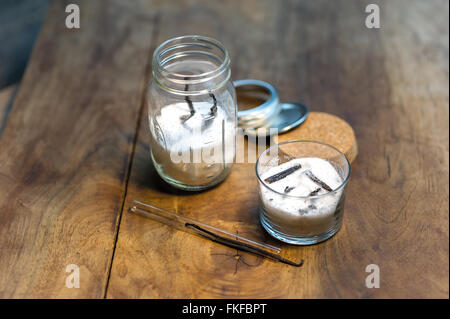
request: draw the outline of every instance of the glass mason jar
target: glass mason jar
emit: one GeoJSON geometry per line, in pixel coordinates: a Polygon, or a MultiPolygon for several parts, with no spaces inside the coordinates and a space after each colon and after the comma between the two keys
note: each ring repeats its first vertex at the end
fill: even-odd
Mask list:
{"type": "Polygon", "coordinates": [[[222,44],[214,39],[200,36],[182,36],[165,41],[155,50],[152,63],[153,79],[149,89],[147,102],[150,130],[151,158],[160,177],[174,187],[186,190],[202,190],[213,186],[224,180],[230,172],[235,157],[236,147],[237,106],[235,90],[231,80],[231,75],[229,54],[222,44]]]}

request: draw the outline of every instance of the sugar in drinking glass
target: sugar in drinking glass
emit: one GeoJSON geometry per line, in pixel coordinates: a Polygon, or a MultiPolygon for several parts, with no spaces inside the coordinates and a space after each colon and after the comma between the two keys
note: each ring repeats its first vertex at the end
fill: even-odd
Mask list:
{"type": "Polygon", "coordinates": [[[294,140],[274,145],[261,154],[256,164],[256,173],[259,185],[260,205],[260,219],[263,226],[273,237],[288,243],[300,245],[308,245],[323,241],[333,236],[340,228],[342,224],[346,187],[350,174],[350,164],[345,155],[333,146],[316,141],[302,140],[294,140]]]}

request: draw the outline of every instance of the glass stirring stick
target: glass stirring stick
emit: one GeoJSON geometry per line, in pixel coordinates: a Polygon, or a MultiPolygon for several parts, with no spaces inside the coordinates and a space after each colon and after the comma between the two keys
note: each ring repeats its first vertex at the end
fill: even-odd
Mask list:
{"type": "Polygon", "coordinates": [[[255,241],[213,226],[208,225],[203,223],[155,206],[137,200],[133,200],[128,211],[157,221],[188,233],[193,234],[236,249],[248,252],[277,261],[287,264],[299,267],[303,265],[303,259],[298,263],[284,258],[277,254],[281,252],[280,248],[267,244],[255,241]]]}

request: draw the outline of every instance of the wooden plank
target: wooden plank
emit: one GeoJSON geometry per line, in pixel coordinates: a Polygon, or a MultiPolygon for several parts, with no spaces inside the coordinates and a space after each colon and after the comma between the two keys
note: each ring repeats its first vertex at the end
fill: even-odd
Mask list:
{"type": "Polygon", "coordinates": [[[3,113],[6,109],[8,105],[13,99],[17,89],[19,85],[15,84],[1,89],[0,92],[0,114],[2,114],[0,118],[4,117],[3,113]]]}
{"type": "Polygon", "coordinates": [[[117,1],[109,1],[107,5],[97,1],[55,1],[52,5],[27,69],[13,107],[0,140],[0,239],[1,247],[0,270],[0,298],[33,297],[46,298],[103,297],[105,291],[127,176],[139,112],[142,104],[141,97],[145,90],[146,68],[149,57],[153,26],[151,13],[143,14],[143,3],[136,1],[134,10],[122,7],[117,1]],[[81,9],[81,29],[67,29],[65,25],[65,6],[69,3],[78,3],[81,9]],[[66,288],[66,267],[71,263],[80,267],[80,289],[66,288]]]}
{"type": "Polygon", "coordinates": [[[14,99],[19,85],[18,84],[14,84],[0,90],[0,137],[1,135],[3,130],[6,125],[6,122],[8,118],[10,112],[12,108],[14,99]]]}
{"type": "MultiPolygon", "coordinates": [[[[367,298],[430,297],[448,298],[448,253],[449,249],[448,222],[448,2],[444,1],[380,1],[382,29],[365,28],[365,3],[358,1],[254,1],[217,3],[195,1],[195,4],[166,3],[162,9],[159,42],[178,34],[206,34],[221,40],[231,52],[233,79],[250,77],[269,81],[277,87],[282,99],[305,102],[313,110],[333,113],[349,121],[355,129],[361,152],[354,165],[349,187],[343,228],[334,238],[322,244],[306,247],[282,246],[290,257],[304,257],[304,267],[298,269],[264,260],[220,246],[123,212],[107,297],[208,298],[238,297],[253,298],[282,297],[286,298],[349,297],[367,298]],[[380,266],[381,286],[378,290],[365,287],[367,264],[376,264],[380,266]]],[[[147,119],[143,116],[128,189],[125,208],[132,199],[139,199],[260,240],[269,240],[258,224],[256,183],[252,164],[236,164],[230,177],[216,189],[190,196],[169,189],[158,178],[150,162],[147,119]]]]}

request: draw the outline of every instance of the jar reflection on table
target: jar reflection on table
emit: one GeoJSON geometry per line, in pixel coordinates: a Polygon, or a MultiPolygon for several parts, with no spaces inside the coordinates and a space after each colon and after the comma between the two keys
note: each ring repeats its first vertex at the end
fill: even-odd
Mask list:
{"type": "Polygon", "coordinates": [[[237,110],[236,95],[231,79],[230,62],[228,53],[221,43],[213,39],[199,36],[184,36],[166,41],[156,49],[153,58],[153,78],[148,95],[148,110],[150,130],[151,157],[158,174],[167,182],[175,187],[187,190],[202,190],[213,186],[224,180],[230,172],[235,157],[236,139],[236,114],[237,110]]]}

